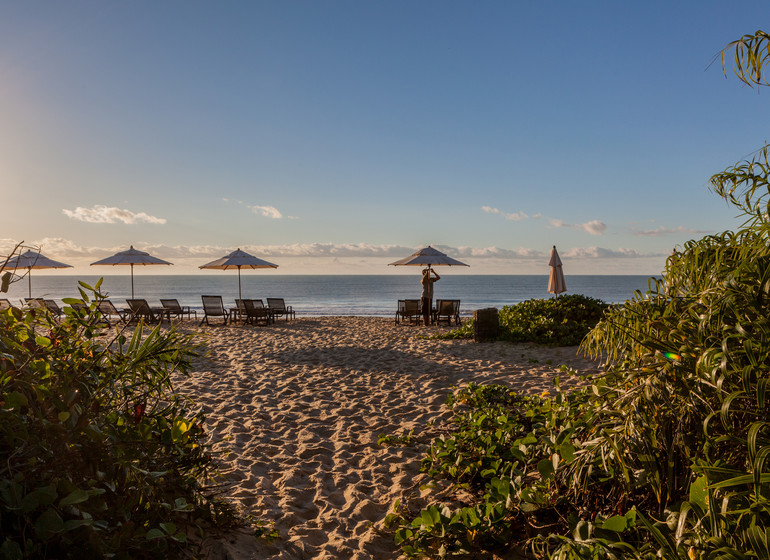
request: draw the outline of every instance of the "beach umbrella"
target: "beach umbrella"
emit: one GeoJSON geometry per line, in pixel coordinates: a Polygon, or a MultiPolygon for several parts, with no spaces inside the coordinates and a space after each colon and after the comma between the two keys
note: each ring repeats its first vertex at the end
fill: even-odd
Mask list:
{"type": "Polygon", "coordinates": [[[200,266],[199,269],[216,269],[225,270],[238,269],[238,276],[239,299],[242,299],[241,290],[241,269],[276,268],[279,266],[266,261],[245,252],[239,248],[228,255],[221,258],[200,266]]]}
{"type": "Polygon", "coordinates": [[[550,271],[548,285],[548,292],[554,294],[557,298],[559,293],[563,293],[567,290],[562,267],[562,263],[555,246],[553,247],[550,258],[549,265],[551,269],[550,271]]]}
{"type": "Polygon", "coordinates": [[[91,265],[110,265],[114,266],[121,265],[126,265],[130,266],[131,272],[131,297],[134,298],[134,265],[144,266],[151,265],[172,265],[173,263],[155,257],[146,252],[135,250],[131,244],[129,250],[122,251],[104,259],[91,263],[91,265]]]}
{"type": "Polygon", "coordinates": [[[429,246],[417,251],[410,256],[388,264],[395,266],[418,266],[423,267],[427,266],[429,268],[433,266],[469,266],[429,246]]]}
{"type": "MultiPolygon", "coordinates": [[[[427,266],[429,269],[434,266],[470,266],[429,246],[417,251],[409,256],[389,264],[393,266],[416,266],[423,267],[427,266]]],[[[432,300],[430,304],[432,308],[432,300]]]]}
{"type": "Polygon", "coordinates": [[[19,255],[8,260],[5,268],[17,270],[16,269],[26,268],[27,272],[29,288],[29,296],[31,299],[31,269],[51,269],[73,267],[70,265],[59,262],[46,257],[39,252],[28,250],[19,255]]]}

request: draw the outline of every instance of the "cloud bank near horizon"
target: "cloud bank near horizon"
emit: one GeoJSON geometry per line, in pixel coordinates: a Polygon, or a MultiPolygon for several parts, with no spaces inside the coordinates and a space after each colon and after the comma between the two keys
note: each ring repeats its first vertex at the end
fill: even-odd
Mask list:
{"type": "MultiPolygon", "coordinates": [[[[398,259],[412,254],[417,248],[398,245],[381,245],[365,243],[297,243],[280,245],[254,245],[244,244],[239,247],[243,250],[261,257],[286,258],[389,258],[398,259]]],[[[545,251],[529,248],[510,249],[497,247],[454,247],[435,244],[435,248],[453,257],[461,259],[529,261],[535,259],[546,259],[551,249],[545,251]]],[[[125,246],[102,247],[96,246],[83,246],[65,238],[43,238],[24,245],[40,249],[43,254],[52,258],[101,258],[126,249],[125,246]]],[[[230,253],[235,248],[215,245],[172,245],[145,243],[134,243],[137,249],[147,251],[162,259],[215,259],[230,253]]],[[[664,257],[664,253],[643,253],[633,249],[625,248],[614,249],[592,246],[559,251],[563,259],[639,259],[664,257]]],[[[0,251],[7,255],[17,243],[10,239],[0,239],[0,251]]]]}
{"type": "Polygon", "coordinates": [[[714,232],[713,231],[703,230],[697,230],[680,226],[674,228],[670,228],[663,226],[659,226],[657,229],[653,229],[635,231],[633,235],[652,237],[657,237],[666,235],[679,234],[683,233],[695,235],[706,235],[714,232]]]}

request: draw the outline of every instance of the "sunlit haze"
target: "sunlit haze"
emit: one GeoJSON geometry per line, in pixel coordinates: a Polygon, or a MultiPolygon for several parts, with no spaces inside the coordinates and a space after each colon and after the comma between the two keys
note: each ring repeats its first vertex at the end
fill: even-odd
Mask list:
{"type": "Polygon", "coordinates": [[[766,1],[538,2],[393,1],[113,2],[4,2],[0,19],[0,249],[7,253],[18,242],[40,247],[45,256],[74,265],[55,274],[126,274],[125,270],[88,265],[132,245],[175,264],[171,267],[153,267],[152,274],[185,274],[238,248],[280,265],[277,274],[363,274],[414,273],[386,265],[428,244],[472,266],[455,274],[546,274],[550,248],[557,245],[567,274],[659,274],[670,251],[691,239],[738,227],[737,211],[708,190],[709,176],[751,156],[767,139],[763,122],[770,100],[723,71],[720,52],[728,43],[763,26],[770,7],[766,1]]]}

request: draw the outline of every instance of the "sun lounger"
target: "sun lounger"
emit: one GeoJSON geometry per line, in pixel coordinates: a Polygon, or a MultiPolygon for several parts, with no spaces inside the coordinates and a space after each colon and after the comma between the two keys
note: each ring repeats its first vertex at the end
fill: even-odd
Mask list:
{"type": "Polygon", "coordinates": [[[285,316],[287,321],[290,316],[293,320],[295,317],[295,312],[291,306],[286,306],[285,302],[283,298],[267,298],[267,306],[274,318],[275,317],[285,316]]]}
{"type": "Polygon", "coordinates": [[[200,324],[202,325],[204,322],[209,326],[208,317],[220,317],[224,319],[224,325],[226,325],[230,315],[223,305],[223,301],[221,296],[215,296],[206,295],[201,296],[204,310],[204,316],[200,324]]]}
{"type": "Polygon", "coordinates": [[[34,312],[41,311],[47,313],[56,320],[64,313],[59,307],[54,300],[46,300],[42,298],[25,298],[24,302],[27,307],[34,312]]]}
{"type": "Polygon", "coordinates": [[[0,311],[4,311],[8,309],[11,309],[13,306],[10,301],[10,300],[3,298],[1,299],[0,300],[0,311]]]}
{"type": "Polygon", "coordinates": [[[243,299],[235,299],[236,307],[230,309],[230,321],[232,322],[236,321],[240,319],[245,319],[246,315],[246,310],[243,299]]]}
{"type": "Polygon", "coordinates": [[[422,321],[422,317],[420,309],[420,300],[412,299],[406,300],[398,300],[398,306],[395,319],[395,323],[398,324],[402,322],[419,323],[422,321]]]}
{"type": "Polygon", "coordinates": [[[117,317],[117,321],[125,322],[130,317],[131,311],[126,309],[120,310],[116,307],[112,301],[108,300],[103,300],[98,303],[97,308],[109,325],[109,317],[117,317]]]}
{"type": "Polygon", "coordinates": [[[245,322],[251,324],[256,324],[261,322],[268,326],[273,320],[273,316],[269,309],[265,307],[261,299],[246,299],[241,301],[243,302],[245,313],[245,322]]]}
{"type": "Polygon", "coordinates": [[[168,310],[163,308],[151,308],[145,299],[128,299],[126,300],[131,312],[129,322],[143,320],[147,323],[162,323],[164,316],[169,317],[169,323],[170,321],[170,315],[168,310]]]}
{"type": "Polygon", "coordinates": [[[63,311],[55,301],[51,299],[44,299],[43,301],[45,306],[52,315],[57,318],[61,317],[64,313],[63,311]]]}
{"type": "Polygon", "coordinates": [[[86,311],[90,308],[89,307],[88,305],[84,303],[71,303],[70,306],[73,310],[78,311],[76,312],[86,311]]]}
{"type": "Polygon", "coordinates": [[[439,323],[442,321],[446,321],[449,325],[453,319],[454,319],[456,325],[461,325],[461,320],[459,314],[460,300],[436,300],[436,309],[434,313],[433,319],[435,323],[439,323]]]}
{"type": "Polygon", "coordinates": [[[197,311],[192,309],[188,306],[181,306],[177,299],[161,299],[160,302],[163,307],[168,310],[169,317],[173,316],[182,319],[186,316],[189,320],[194,315],[197,320],[197,311]]]}

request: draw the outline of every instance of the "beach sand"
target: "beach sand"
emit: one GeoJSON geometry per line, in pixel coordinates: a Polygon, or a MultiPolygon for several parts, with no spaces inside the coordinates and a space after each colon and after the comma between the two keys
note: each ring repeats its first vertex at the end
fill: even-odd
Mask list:
{"type": "Polygon", "coordinates": [[[553,387],[551,381],[562,364],[584,373],[599,373],[599,366],[576,354],[577,348],[546,348],[529,344],[477,343],[465,340],[433,340],[420,338],[449,328],[397,325],[385,318],[325,317],[280,321],[268,327],[234,325],[197,328],[197,323],[182,322],[181,331],[199,332],[209,351],[208,357],[196,360],[190,377],[175,377],[175,388],[206,409],[208,430],[220,449],[226,449],[220,465],[229,489],[224,496],[244,512],[275,523],[281,538],[269,544],[244,530],[208,544],[210,559],[394,559],[400,555],[392,534],[384,530],[383,521],[396,500],[415,496],[428,478],[419,472],[420,459],[448,413],[442,406],[453,386],[499,383],[524,393],[538,394],[553,387]],[[418,442],[410,446],[378,446],[378,434],[401,434],[413,430],[418,442]]]}

